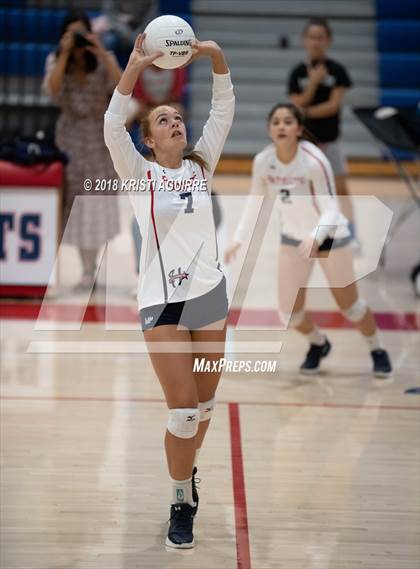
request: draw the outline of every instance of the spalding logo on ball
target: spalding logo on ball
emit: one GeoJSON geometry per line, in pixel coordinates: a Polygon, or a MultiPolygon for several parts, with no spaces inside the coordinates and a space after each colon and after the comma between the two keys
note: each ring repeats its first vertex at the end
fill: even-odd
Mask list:
{"type": "Polygon", "coordinates": [[[157,51],[161,51],[165,54],[157,59],[152,63],[156,66],[165,69],[173,69],[182,66],[190,59],[192,52],[191,44],[195,37],[194,32],[190,25],[183,19],[177,16],[171,15],[164,15],[153,20],[149,23],[144,31],[146,35],[143,47],[145,55],[150,55],[157,51]]]}

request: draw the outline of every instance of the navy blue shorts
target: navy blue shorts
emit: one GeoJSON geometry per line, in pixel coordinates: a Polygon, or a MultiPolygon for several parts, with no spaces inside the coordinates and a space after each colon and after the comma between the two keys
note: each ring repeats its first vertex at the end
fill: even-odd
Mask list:
{"type": "Polygon", "coordinates": [[[184,301],[150,306],[140,310],[140,318],[142,330],[149,330],[155,327],[165,325],[180,325],[185,327],[190,330],[199,329],[219,320],[226,318],[228,311],[228,301],[226,291],[226,278],[223,276],[219,284],[209,292],[196,298],[184,301]]]}
{"type": "MultiPolygon", "coordinates": [[[[350,243],[353,237],[349,236],[343,238],[335,239],[328,237],[322,242],[317,251],[329,251],[332,249],[336,249],[344,246],[350,243]]],[[[287,245],[297,247],[300,245],[301,241],[293,239],[283,234],[281,236],[281,243],[287,245]]]]}

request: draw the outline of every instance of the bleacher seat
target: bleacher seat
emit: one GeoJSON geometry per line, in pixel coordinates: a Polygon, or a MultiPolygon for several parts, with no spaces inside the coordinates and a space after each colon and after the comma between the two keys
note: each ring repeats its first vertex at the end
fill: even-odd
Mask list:
{"type": "Polygon", "coordinates": [[[0,11],[0,74],[4,87],[0,92],[0,103],[2,107],[0,117],[0,134],[8,137],[10,133],[28,136],[33,136],[37,129],[52,131],[57,109],[51,105],[51,100],[40,92],[47,54],[57,48],[62,23],[71,5],[81,10],[87,9],[88,17],[94,17],[101,13],[102,0],[80,0],[76,3],[63,0],[54,0],[54,2],[42,2],[38,0],[2,0],[0,11]]]}
{"type": "MultiPolygon", "coordinates": [[[[274,103],[287,99],[287,78],[292,67],[305,59],[301,34],[307,17],[319,13],[320,5],[325,3],[315,0],[299,3],[287,0],[265,0],[256,2],[235,0],[229,3],[216,1],[210,3],[203,0],[195,0],[192,4],[194,19],[193,25],[198,37],[206,37],[214,39],[223,45],[232,74],[236,96],[236,106],[235,119],[225,147],[226,154],[253,154],[268,144],[265,125],[267,113],[274,103]],[[287,46],[282,50],[280,39],[285,37],[287,46]],[[225,11],[225,15],[218,13],[217,7],[225,11]]],[[[373,2],[347,2],[343,0],[332,0],[330,10],[334,39],[330,56],[346,65],[354,82],[354,87],[347,93],[343,115],[343,132],[346,151],[351,155],[361,157],[378,156],[379,152],[364,128],[349,110],[350,105],[376,105],[378,101],[378,67],[373,2]],[[357,13],[358,19],[348,18],[357,13]],[[360,16],[357,11],[360,5],[360,16]]],[[[208,62],[199,59],[192,68],[191,115],[193,139],[197,141],[207,116],[211,89],[208,62]]]]}
{"type": "Polygon", "coordinates": [[[56,44],[18,43],[14,42],[9,44],[0,43],[0,74],[7,76],[18,76],[39,77],[43,75],[45,67],[45,61],[48,54],[56,48],[56,44]]]}
{"type": "Polygon", "coordinates": [[[20,8],[8,9],[1,8],[0,11],[0,21],[3,25],[1,28],[5,30],[4,37],[4,41],[16,43],[18,42],[41,43],[57,43],[59,38],[59,33],[61,25],[67,11],[62,9],[58,10],[48,9],[38,9],[32,8],[24,9],[20,8]]]}

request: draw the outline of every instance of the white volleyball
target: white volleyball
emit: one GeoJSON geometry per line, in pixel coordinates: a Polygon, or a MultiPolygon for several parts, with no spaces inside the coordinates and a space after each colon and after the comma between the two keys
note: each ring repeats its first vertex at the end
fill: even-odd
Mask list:
{"type": "Polygon", "coordinates": [[[190,59],[192,51],[191,44],[195,37],[194,32],[190,25],[183,19],[177,16],[171,15],[164,15],[154,19],[149,23],[144,31],[146,35],[143,48],[146,55],[150,55],[157,51],[161,51],[165,54],[157,59],[152,63],[160,68],[169,69],[173,69],[182,66],[190,59]]]}

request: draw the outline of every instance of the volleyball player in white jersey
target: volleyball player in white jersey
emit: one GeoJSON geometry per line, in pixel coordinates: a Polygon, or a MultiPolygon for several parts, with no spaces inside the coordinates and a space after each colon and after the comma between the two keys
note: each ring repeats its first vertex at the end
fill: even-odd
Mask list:
{"type": "MultiPolygon", "coordinates": [[[[374,375],[378,377],[388,377],[392,371],[388,354],[382,347],[374,317],[367,304],[359,295],[354,275],[352,254],[349,244],[351,237],[347,220],[340,211],[335,191],[332,169],[326,157],[317,146],[301,138],[303,133],[303,118],[298,108],[291,104],[278,104],[270,112],[268,118],[268,130],[272,143],[254,157],[251,194],[268,194],[276,198],[277,207],[281,217],[282,232],[279,259],[279,305],[282,321],[305,335],[310,345],[306,358],[300,368],[302,373],[310,374],[318,372],[321,360],[330,352],[331,344],[325,335],[321,332],[305,309],[306,287],[317,256],[327,279],[336,302],[343,313],[360,331],[367,343],[372,357],[374,375]]],[[[243,241],[246,230],[254,217],[252,200],[249,200],[234,237],[234,242],[225,254],[225,262],[230,262],[243,241]]]]}
{"type": "Polygon", "coordinates": [[[151,110],[142,123],[144,141],[154,155],[154,161],[145,160],[136,150],[124,126],[131,94],[139,73],[160,55],[145,56],[142,47],[144,36],[138,36],[126,68],[110,102],[105,118],[105,139],[116,170],[122,180],[147,181],[146,191],[131,192],[130,197],[143,238],[138,299],[142,325],[151,360],[162,387],[169,410],[165,442],[169,472],[172,482],[171,520],[166,545],[178,548],[194,547],[193,520],[199,502],[194,478],[196,459],[204,438],[214,406],[214,396],[220,376],[219,372],[193,373],[194,356],[217,362],[223,356],[228,308],[225,280],[219,260],[210,193],[211,179],[232,123],[234,111],[234,97],[230,74],[221,48],[213,41],[195,42],[193,50],[194,56],[210,56],[213,69],[213,92],[210,116],[192,153],[184,157],[187,141],[185,124],[178,110],[169,106],[159,106],[151,110]],[[179,345],[179,351],[155,351],[156,344],[179,345]],[[222,347],[217,353],[203,353],[208,341],[222,347]]]}

